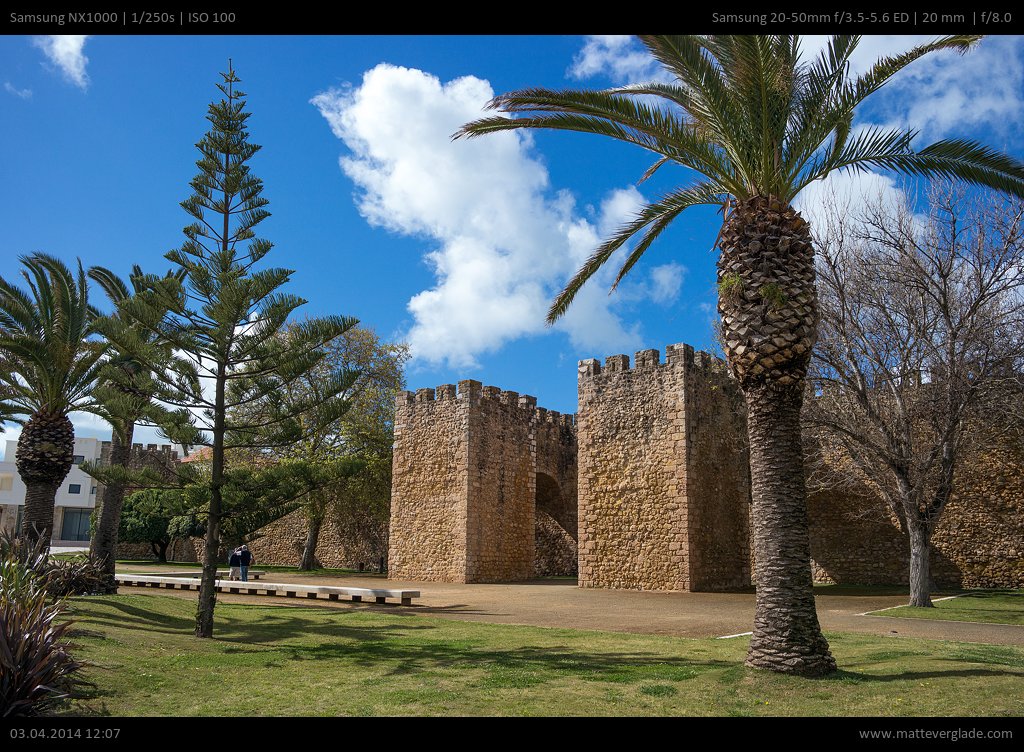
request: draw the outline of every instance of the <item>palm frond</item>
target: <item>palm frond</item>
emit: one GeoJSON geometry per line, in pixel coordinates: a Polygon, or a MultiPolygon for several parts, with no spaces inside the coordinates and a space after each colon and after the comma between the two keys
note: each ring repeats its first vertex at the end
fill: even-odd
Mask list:
{"type": "Polygon", "coordinates": [[[646,229],[643,236],[620,270],[614,284],[618,283],[639,259],[658,235],[684,210],[692,206],[708,204],[722,204],[728,192],[718,185],[711,183],[703,183],[693,187],[673,192],[641,209],[636,218],[622,227],[590,256],[551,305],[546,318],[548,324],[553,324],[567,309],[584,284],[621,248],[633,237],[646,229]]]}

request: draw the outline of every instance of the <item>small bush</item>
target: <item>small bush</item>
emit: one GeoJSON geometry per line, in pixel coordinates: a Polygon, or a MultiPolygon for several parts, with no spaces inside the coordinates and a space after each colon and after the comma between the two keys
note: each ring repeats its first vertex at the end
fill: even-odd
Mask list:
{"type": "Polygon", "coordinates": [[[86,557],[76,557],[68,559],[59,559],[51,557],[48,562],[45,576],[47,589],[51,596],[58,598],[79,595],[89,595],[103,592],[104,575],[95,562],[86,557]]]}
{"type": "Polygon", "coordinates": [[[58,623],[56,618],[64,612],[64,600],[50,601],[46,580],[11,554],[10,549],[7,556],[0,558],[0,717],[16,717],[42,714],[70,695],[79,681],[75,674],[83,666],[69,654],[65,636],[71,622],[58,623]]]}
{"type": "Polygon", "coordinates": [[[16,562],[42,579],[50,595],[56,599],[74,595],[89,595],[103,592],[104,575],[99,566],[89,558],[77,556],[69,558],[59,558],[49,555],[45,539],[41,539],[32,544],[24,537],[6,531],[0,535],[0,560],[16,562]]]}

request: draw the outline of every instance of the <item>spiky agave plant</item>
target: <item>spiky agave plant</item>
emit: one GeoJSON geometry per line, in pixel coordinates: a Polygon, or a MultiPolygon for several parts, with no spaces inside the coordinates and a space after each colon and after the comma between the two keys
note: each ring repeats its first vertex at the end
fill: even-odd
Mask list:
{"type": "Polygon", "coordinates": [[[44,712],[68,696],[79,682],[77,673],[83,665],[70,654],[66,637],[72,622],[59,620],[65,609],[63,600],[53,600],[45,575],[36,571],[37,565],[47,559],[43,539],[31,545],[7,537],[0,545],[0,718],[36,715],[44,712]]]}
{"type": "Polygon", "coordinates": [[[726,357],[747,401],[753,505],[752,515],[757,591],[755,625],[746,664],[788,673],[823,675],[836,667],[820,629],[813,598],[799,417],[807,368],[817,333],[814,251],[810,227],[792,206],[801,189],[835,171],[885,169],[912,175],[952,177],[1024,196],[1024,164],[970,140],[943,140],[915,151],[913,131],[872,127],[851,134],[855,108],[912,61],[945,48],[966,52],[980,36],[949,36],[879,60],[860,76],[849,76],[849,60],[861,37],[837,34],[816,59],[804,59],[797,36],[645,36],[639,37],[673,82],[632,85],[600,91],[524,90],[498,96],[488,106],[514,116],[490,116],[465,125],[454,137],[473,136],[521,128],[546,128],[598,134],[643,147],[659,157],[642,180],[670,162],[687,169],[694,180],[649,204],[595,251],[552,304],[547,320],[553,322],[564,313],[584,283],[630,240],[638,239],[619,269],[616,285],[635,265],[657,237],[688,207],[715,204],[727,213],[719,240],[719,304],[726,357]]]}

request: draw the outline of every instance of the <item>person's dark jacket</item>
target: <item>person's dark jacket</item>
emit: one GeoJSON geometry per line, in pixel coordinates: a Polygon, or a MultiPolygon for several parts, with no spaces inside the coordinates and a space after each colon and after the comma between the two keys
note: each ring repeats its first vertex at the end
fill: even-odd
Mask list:
{"type": "Polygon", "coordinates": [[[247,550],[242,550],[239,554],[240,565],[243,566],[248,567],[252,561],[253,557],[251,551],[247,550]]]}
{"type": "Polygon", "coordinates": [[[240,552],[234,550],[229,557],[229,566],[236,567],[241,565],[241,561],[240,552]]]}

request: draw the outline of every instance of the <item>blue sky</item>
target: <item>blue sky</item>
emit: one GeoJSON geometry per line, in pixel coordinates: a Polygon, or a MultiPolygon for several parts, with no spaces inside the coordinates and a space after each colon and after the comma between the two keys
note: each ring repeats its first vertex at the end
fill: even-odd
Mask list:
{"type": "MultiPolygon", "coordinates": [[[[576,361],[682,342],[708,348],[715,302],[713,242],[719,225],[714,210],[693,210],[657,242],[616,293],[608,297],[608,273],[591,282],[560,326],[544,327],[545,306],[601,238],[629,217],[640,203],[689,178],[682,169],[665,168],[653,181],[635,185],[652,160],[645,152],[596,137],[562,133],[506,134],[452,144],[448,137],[494,94],[522,87],[599,87],[661,75],[636,42],[624,36],[411,37],[49,37],[0,36],[0,200],[4,231],[0,237],[0,276],[15,278],[19,254],[42,251],[127,274],[132,262],[159,273],[169,267],[162,254],[181,244],[187,217],[177,204],[185,198],[218,73],[231,57],[249,98],[251,140],[263,146],[251,169],[264,180],[273,216],[258,228],[275,246],[267,261],[296,270],[289,289],[310,301],[303,313],[353,315],[388,339],[410,341],[415,357],[407,371],[408,389],[471,378],[538,397],[540,405],[564,412],[576,411],[576,361]]],[[[908,124],[921,130],[920,142],[963,135],[1024,156],[1024,46],[1020,37],[992,37],[965,58],[946,53],[913,64],[858,115],[857,124],[908,124]]],[[[852,63],[861,70],[881,54],[907,48],[921,37],[867,37],[852,63]]],[[[896,192],[899,184],[887,175],[855,180],[842,176],[834,182],[844,190],[896,192]]],[[[95,418],[74,416],[83,436],[109,433],[95,418]]],[[[819,194],[811,191],[804,201],[809,210],[819,194]]],[[[817,50],[822,38],[810,38],[806,49],[817,50]]]]}

